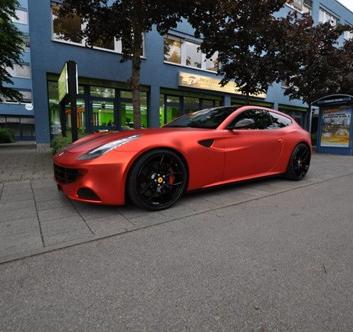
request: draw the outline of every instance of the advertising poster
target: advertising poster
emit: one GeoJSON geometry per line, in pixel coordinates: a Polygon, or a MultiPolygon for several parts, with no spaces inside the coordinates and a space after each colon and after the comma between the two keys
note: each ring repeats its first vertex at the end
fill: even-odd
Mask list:
{"type": "Polygon", "coordinates": [[[321,147],[336,147],[349,148],[350,144],[350,131],[351,125],[352,109],[348,108],[337,108],[333,109],[328,109],[323,111],[323,116],[321,140],[321,147]]]}

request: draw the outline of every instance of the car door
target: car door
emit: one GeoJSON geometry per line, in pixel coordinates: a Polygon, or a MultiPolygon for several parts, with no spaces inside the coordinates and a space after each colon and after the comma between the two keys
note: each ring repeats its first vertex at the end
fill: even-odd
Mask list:
{"type": "Polygon", "coordinates": [[[280,157],[283,143],[283,139],[281,131],[272,129],[272,118],[267,110],[255,109],[248,109],[237,116],[232,122],[227,130],[224,143],[225,149],[225,168],[224,175],[225,181],[232,180],[237,180],[254,176],[260,176],[269,172],[275,167],[280,157]]]}

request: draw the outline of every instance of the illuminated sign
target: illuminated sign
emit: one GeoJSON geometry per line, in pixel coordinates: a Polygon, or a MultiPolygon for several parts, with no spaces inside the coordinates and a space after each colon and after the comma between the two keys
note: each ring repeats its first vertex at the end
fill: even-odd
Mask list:
{"type": "Polygon", "coordinates": [[[321,147],[334,147],[349,148],[350,144],[351,121],[352,113],[352,109],[348,108],[335,108],[329,109],[323,111],[322,117],[321,132],[321,147]]]}
{"type": "MultiPolygon", "coordinates": [[[[232,94],[238,94],[236,95],[242,94],[237,86],[234,82],[230,82],[226,85],[224,87],[219,84],[221,78],[215,78],[204,76],[187,73],[183,72],[179,72],[179,86],[205,90],[215,91],[220,92],[232,94]]],[[[261,98],[265,98],[268,96],[264,93],[256,95],[250,95],[253,97],[261,98]]]]}
{"type": "Polygon", "coordinates": [[[60,74],[58,82],[58,97],[60,103],[65,97],[68,93],[68,77],[67,64],[66,62],[60,74]]]}
{"type": "Polygon", "coordinates": [[[76,95],[78,92],[78,77],[77,64],[72,61],[70,61],[65,63],[59,77],[58,84],[58,98],[60,103],[69,93],[72,94],[76,95]],[[69,88],[69,76],[69,72],[71,73],[70,80],[74,83],[70,85],[71,88],[69,88]],[[70,66],[70,70],[69,70],[69,66],[70,66]]]}

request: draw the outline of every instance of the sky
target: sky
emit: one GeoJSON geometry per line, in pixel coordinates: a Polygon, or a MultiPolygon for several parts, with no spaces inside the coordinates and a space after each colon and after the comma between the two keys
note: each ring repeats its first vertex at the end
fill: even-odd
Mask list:
{"type": "Polygon", "coordinates": [[[337,0],[344,5],[349,9],[352,11],[353,11],[353,0],[337,0]]]}

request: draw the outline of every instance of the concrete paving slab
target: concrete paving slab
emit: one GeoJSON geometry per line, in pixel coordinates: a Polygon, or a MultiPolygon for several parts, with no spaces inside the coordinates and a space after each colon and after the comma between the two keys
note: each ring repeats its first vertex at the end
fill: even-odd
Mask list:
{"type": "Polygon", "coordinates": [[[58,244],[60,244],[63,246],[72,241],[75,241],[80,240],[84,242],[94,237],[93,236],[89,231],[88,229],[77,229],[77,230],[59,233],[55,233],[54,235],[49,236],[45,236],[45,244],[47,247],[54,246],[58,244]]]}
{"type": "Polygon", "coordinates": [[[1,197],[1,202],[7,202],[24,201],[33,199],[33,194],[30,192],[23,193],[19,192],[15,193],[9,193],[3,192],[2,196],[1,197]]]}
{"type": "Polygon", "coordinates": [[[21,209],[28,208],[30,209],[35,208],[35,204],[32,196],[30,199],[26,200],[19,200],[21,201],[16,200],[10,201],[2,201],[0,198],[0,216],[2,212],[7,211],[10,209],[21,209]]]}
{"type": "Polygon", "coordinates": [[[66,218],[70,217],[74,217],[77,216],[77,212],[74,208],[73,206],[69,206],[65,207],[60,207],[43,210],[39,210],[38,213],[39,220],[42,222],[53,220],[57,220],[66,218]]]}
{"type": "Polygon", "coordinates": [[[76,202],[75,201],[74,206],[78,213],[86,220],[93,220],[97,219],[106,218],[110,219],[117,218],[123,219],[123,216],[121,212],[121,207],[115,206],[105,206],[89,204],[84,204],[82,203],[76,202]]]}
{"type": "Polygon", "coordinates": [[[0,212],[1,210],[0,219],[0,223],[15,220],[28,219],[37,217],[37,212],[34,206],[30,207],[20,208],[12,208],[4,209],[0,207],[0,212]]]}
{"type": "Polygon", "coordinates": [[[74,217],[70,217],[54,220],[50,220],[50,222],[41,222],[42,232],[43,232],[44,240],[48,237],[54,236],[55,234],[75,232],[82,230],[85,232],[87,228],[84,221],[78,216],[72,216],[74,217]]]}
{"type": "Polygon", "coordinates": [[[72,205],[71,201],[70,201],[64,197],[60,197],[59,199],[48,200],[42,201],[36,201],[36,206],[39,212],[40,211],[49,210],[57,208],[65,209],[67,208],[71,209],[72,205]]]}
{"type": "Polygon", "coordinates": [[[93,219],[86,220],[87,224],[96,236],[109,236],[109,235],[122,233],[136,228],[132,223],[128,221],[123,217],[118,215],[114,217],[104,217],[93,219]]]}
{"type": "Polygon", "coordinates": [[[35,192],[35,193],[34,197],[37,202],[41,202],[51,200],[57,200],[62,198],[62,193],[61,193],[54,189],[57,189],[55,188],[53,189],[41,192],[39,191],[35,192]]]}
{"type": "Polygon", "coordinates": [[[11,220],[3,222],[0,222],[0,241],[4,241],[7,237],[8,236],[26,234],[37,234],[39,230],[39,227],[37,218],[28,218],[30,219],[11,220]]]}

